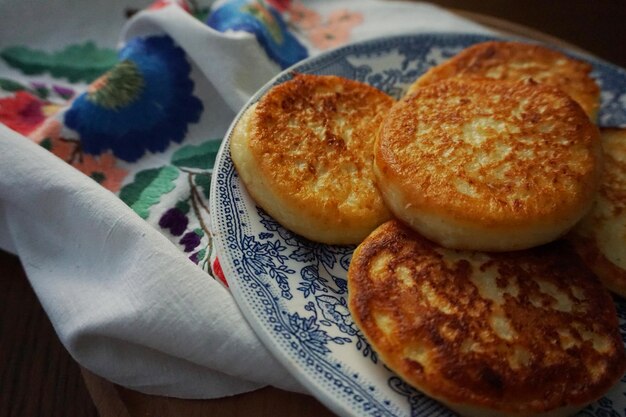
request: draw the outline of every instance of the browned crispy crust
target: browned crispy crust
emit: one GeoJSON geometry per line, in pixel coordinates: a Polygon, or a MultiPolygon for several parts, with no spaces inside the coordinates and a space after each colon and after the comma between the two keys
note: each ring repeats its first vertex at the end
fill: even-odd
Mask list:
{"type": "Polygon", "coordinates": [[[596,83],[591,77],[592,66],[585,62],[571,58],[557,51],[538,45],[515,42],[505,42],[491,41],[474,45],[464,50],[449,60],[429,70],[410,87],[409,92],[422,86],[453,77],[483,77],[500,80],[519,81],[530,78],[536,81],[560,88],[578,102],[587,114],[594,120],[599,107],[599,99],[600,89],[596,83]]]}
{"type": "Polygon", "coordinates": [[[493,254],[448,250],[430,242],[396,220],[391,220],[374,231],[355,251],[348,273],[349,307],[355,321],[385,363],[410,384],[456,409],[493,410],[509,415],[532,415],[560,408],[585,405],[600,397],[620,378],[626,368],[626,361],[614,305],[608,293],[568,247],[560,242],[526,251],[493,254]]]}
{"type": "Polygon", "coordinates": [[[231,148],[233,160],[246,186],[258,204],[287,228],[312,240],[332,244],[357,244],[377,226],[388,219],[390,215],[376,186],[372,167],[374,143],[379,126],[394,100],[382,92],[366,84],[335,76],[319,76],[298,74],[291,80],[274,87],[250,111],[249,123],[244,133],[236,129],[234,134],[247,135],[245,150],[231,148]],[[240,163],[244,158],[248,163],[240,163]]]}
{"type": "Polygon", "coordinates": [[[381,126],[375,152],[375,170],[379,186],[392,212],[422,233],[441,244],[463,249],[502,250],[520,249],[544,243],[559,236],[576,223],[589,208],[598,185],[601,169],[601,149],[598,131],[577,104],[557,88],[530,82],[496,82],[477,80],[451,79],[422,87],[396,103],[381,126]],[[453,222],[458,231],[466,227],[474,233],[481,227],[480,232],[511,235],[512,247],[499,247],[500,242],[491,246],[479,247],[454,246],[454,242],[447,243],[419,226],[420,216],[435,217],[443,222],[453,222]],[[515,239],[526,233],[539,236],[544,231],[551,231],[537,241],[527,240],[515,246],[515,239]]]}
{"type": "Polygon", "coordinates": [[[626,231],[623,220],[626,215],[626,129],[606,128],[601,130],[604,153],[604,171],[594,207],[569,236],[570,240],[578,253],[588,266],[600,279],[608,289],[626,298],[626,270],[609,259],[608,251],[614,252],[612,259],[623,258],[619,254],[626,245],[626,231]]]}

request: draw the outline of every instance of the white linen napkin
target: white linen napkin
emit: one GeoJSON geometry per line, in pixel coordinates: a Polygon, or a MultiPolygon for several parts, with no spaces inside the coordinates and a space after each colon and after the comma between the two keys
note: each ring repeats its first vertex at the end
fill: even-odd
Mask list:
{"type": "MultiPolygon", "coordinates": [[[[246,392],[267,384],[290,390],[305,391],[255,336],[238,309],[227,288],[211,277],[218,274],[214,257],[201,247],[211,248],[202,206],[206,203],[206,177],[211,171],[202,158],[214,155],[215,141],[222,137],[235,114],[251,95],[282,69],[279,60],[270,57],[255,35],[236,30],[218,32],[187,11],[189,4],[162,0],[124,23],[121,17],[126,2],[48,2],[44,11],[48,17],[41,25],[33,3],[14,0],[0,2],[0,115],[13,111],[19,98],[54,114],[43,125],[39,121],[26,137],[0,125],[0,247],[19,256],[30,281],[63,344],[81,365],[113,382],[142,392],[188,398],[212,398],[246,392]],[[188,77],[193,84],[188,96],[179,98],[200,109],[197,115],[186,118],[181,143],[168,142],[158,150],[140,149],[138,157],[125,147],[108,143],[100,153],[92,151],[100,144],[95,130],[108,113],[88,113],[89,99],[117,111],[133,101],[122,95],[93,95],[83,101],[65,90],[85,91],[88,80],[71,74],[70,54],[57,56],[63,45],[92,38],[98,48],[111,47],[112,31],[123,32],[121,45],[143,40],[127,50],[132,63],[112,71],[145,77],[128,88],[149,92],[151,77],[163,77],[163,73],[146,74],[141,52],[152,57],[146,38],[158,38],[170,55],[155,64],[168,66],[182,55],[190,67],[170,67],[188,77]]],[[[297,42],[312,56],[334,46],[391,34],[440,31],[487,33],[486,29],[427,3],[357,0],[293,2],[276,0],[258,4],[280,10],[297,42]],[[339,18],[350,20],[346,26],[333,26],[339,18]],[[339,38],[324,36],[335,31],[339,38]]],[[[104,85],[115,86],[112,75],[91,85],[91,94],[104,85]]],[[[103,135],[119,128],[112,118],[103,135]]],[[[95,64],[103,57],[91,49],[95,64]]],[[[136,119],[152,117],[148,109],[136,119]]],[[[214,3],[213,11],[230,2],[214,3]]],[[[6,124],[27,131],[30,126],[6,124]]],[[[170,118],[180,109],[172,106],[170,118]]]]}

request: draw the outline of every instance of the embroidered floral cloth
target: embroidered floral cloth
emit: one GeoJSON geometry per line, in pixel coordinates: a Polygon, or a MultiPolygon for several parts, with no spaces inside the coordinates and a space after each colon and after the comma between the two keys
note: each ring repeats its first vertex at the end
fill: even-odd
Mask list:
{"type": "Polygon", "coordinates": [[[205,5],[189,0],[160,0],[148,6],[137,0],[79,2],[49,1],[35,7],[29,2],[6,0],[0,4],[0,123],[0,177],[0,247],[19,255],[33,287],[66,348],[80,364],[110,380],[144,392],[191,398],[208,398],[248,391],[267,384],[293,390],[303,390],[260,343],[235,305],[213,249],[208,212],[211,172],[219,144],[233,117],[252,94],[281,70],[307,57],[347,43],[392,34],[426,31],[486,32],[482,28],[428,4],[366,0],[319,1],[273,0],[232,0],[205,5]]]}

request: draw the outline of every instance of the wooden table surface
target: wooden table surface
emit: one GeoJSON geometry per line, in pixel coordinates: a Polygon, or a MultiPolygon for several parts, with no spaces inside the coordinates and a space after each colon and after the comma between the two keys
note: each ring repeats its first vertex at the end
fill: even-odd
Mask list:
{"type": "MultiPolygon", "coordinates": [[[[315,416],[323,417],[334,415],[312,397],[290,393],[269,387],[255,392],[212,401],[191,401],[144,395],[112,384],[80,368],[60,343],[32,290],[16,257],[0,251],[0,416],[31,417],[48,416],[71,417],[91,417],[99,414],[103,417],[131,417],[140,416],[163,417],[177,416],[192,417],[219,416],[315,416]]],[[[495,0],[441,0],[433,2],[453,9],[463,15],[498,29],[555,42],[565,42],[575,45],[613,63],[626,67],[626,48],[622,45],[626,39],[626,0],[592,2],[587,0],[557,1],[533,0],[510,2],[495,0]]]]}

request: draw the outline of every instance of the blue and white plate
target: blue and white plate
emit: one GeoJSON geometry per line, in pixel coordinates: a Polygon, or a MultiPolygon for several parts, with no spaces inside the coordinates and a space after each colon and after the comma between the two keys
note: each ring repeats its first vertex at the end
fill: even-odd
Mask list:
{"type": "MultiPolygon", "coordinates": [[[[216,163],[211,190],[211,219],[215,234],[215,242],[221,264],[238,305],[262,341],[296,378],[333,411],[342,416],[454,416],[452,412],[410,387],[385,367],[353,322],[347,307],[347,270],[354,247],[330,246],[311,242],[284,229],[253,202],[240,182],[229,154],[230,132],[226,136],[216,163]]],[[[416,34],[406,36],[383,38],[349,46],[309,59],[282,73],[257,93],[243,110],[260,99],[268,89],[291,78],[292,72],[337,75],[367,83],[398,99],[419,75],[472,44],[492,39],[481,35],[459,34],[416,34]]],[[[626,125],[626,72],[612,65],[590,58],[585,58],[593,64],[595,76],[602,88],[602,105],[598,122],[604,126],[626,125]]],[[[610,394],[581,413],[586,416],[626,416],[626,378],[610,394]]],[[[618,301],[622,329],[626,330],[626,302],[618,301]]]]}

